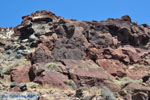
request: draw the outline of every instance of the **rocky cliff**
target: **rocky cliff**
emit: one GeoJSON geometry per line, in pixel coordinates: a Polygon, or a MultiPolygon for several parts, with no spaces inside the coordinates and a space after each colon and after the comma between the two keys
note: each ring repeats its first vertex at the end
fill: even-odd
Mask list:
{"type": "Polygon", "coordinates": [[[132,22],[131,18],[127,15],[120,18],[114,19],[110,18],[104,21],[79,21],[71,19],[65,19],[62,17],[57,16],[53,13],[49,11],[38,11],[30,15],[24,16],[23,15],[21,24],[15,27],[0,28],[0,90],[3,91],[33,91],[38,93],[38,100],[150,100],[150,38],[150,26],[144,24],[139,26],[136,22],[132,22]]]}

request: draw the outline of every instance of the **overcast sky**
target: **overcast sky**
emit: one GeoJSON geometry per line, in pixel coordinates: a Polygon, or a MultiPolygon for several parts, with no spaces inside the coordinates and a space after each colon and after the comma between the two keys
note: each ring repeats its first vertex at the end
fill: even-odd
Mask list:
{"type": "Polygon", "coordinates": [[[124,15],[128,14],[132,19],[132,21],[137,21],[139,25],[145,23],[150,25],[150,0],[1,0],[0,4],[0,26],[4,27],[9,26],[15,26],[21,23],[22,17],[22,16],[30,14],[33,12],[35,12],[37,10],[49,10],[53,12],[58,16],[61,16],[65,18],[70,18],[80,20],[95,20],[99,21],[101,20],[105,20],[108,18],[119,18],[124,15]]]}

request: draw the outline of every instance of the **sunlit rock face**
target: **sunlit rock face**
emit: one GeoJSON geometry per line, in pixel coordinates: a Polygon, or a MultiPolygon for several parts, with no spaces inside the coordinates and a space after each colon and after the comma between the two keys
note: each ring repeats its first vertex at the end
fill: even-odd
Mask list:
{"type": "Polygon", "coordinates": [[[131,18],[127,15],[115,19],[111,18],[103,21],[79,21],[71,19],[66,19],[62,17],[57,16],[53,13],[49,11],[43,11],[36,11],[30,15],[24,16],[23,15],[21,24],[15,27],[11,28],[0,28],[0,72],[0,77],[3,82],[0,83],[0,87],[4,90],[19,91],[24,91],[28,90],[33,91],[33,90],[40,94],[38,99],[42,100],[47,99],[56,100],[56,94],[59,100],[102,100],[108,98],[111,100],[146,100],[150,99],[149,79],[150,71],[150,26],[145,24],[139,25],[131,20],[131,18]]]}

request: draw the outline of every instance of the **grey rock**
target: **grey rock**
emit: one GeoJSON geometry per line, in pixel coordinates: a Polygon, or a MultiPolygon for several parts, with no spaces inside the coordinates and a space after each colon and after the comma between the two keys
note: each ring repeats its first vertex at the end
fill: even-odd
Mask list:
{"type": "Polygon", "coordinates": [[[106,100],[116,100],[118,99],[114,96],[113,92],[108,89],[108,88],[105,87],[101,89],[103,90],[101,91],[103,99],[106,100]]]}
{"type": "Polygon", "coordinates": [[[18,86],[18,83],[16,82],[11,82],[10,87],[11,88],[18,86]]]}
{"type": "Polygon", "coordinates": [[[33,34],[29,36],[29,40],[32,41],[36,40],[38,38],[33,34]]]}
{"type": "Polygon", "coordinates": [[[28,41],[28,39],[23,39],[22,42],[24,43],[28,41]]]}

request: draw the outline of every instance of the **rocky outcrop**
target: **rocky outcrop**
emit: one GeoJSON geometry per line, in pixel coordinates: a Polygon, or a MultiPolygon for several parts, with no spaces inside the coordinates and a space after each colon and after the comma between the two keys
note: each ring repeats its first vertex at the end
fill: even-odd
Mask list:
{"type": "MultiPolygon", "coordinates": [[[[59,99],[70,100],[76,100],[80,99],[87,100],[99,100],[103,99],[118,100],[126,99],[124,100],[147,100],[150,98],[149,91],[149,79],[150,71],[149,73],[150,59],[150,26],[145,24],[139,25],[131,20],[131,19],[128,15],[122,16],[124,17],[114,19],[110,18],[104,21],[79,21],[56,16],[55,14],[49,11],[38,11],[30,15],[24,16],[23,15],[21,24],[13,28],[0,28],[0,63],[0,72],[1,70],[0,77],[2,81],[8,80],[14,83],[21,84],[23,83],[26,88],[24,91],[31,89],[28,84],[33,88],[40,94],[39,99],[42,100],[51,98],[53,100],[59,99]],[[44,89],[47,88],[51,90],[47,93],[44,89]]],[[[7,90],[12,90],[22,91],[20,87],[18,86],[13,87],[1,82],[0,88],[3,87],[7,87],[6,91],[7,90]]]]}

